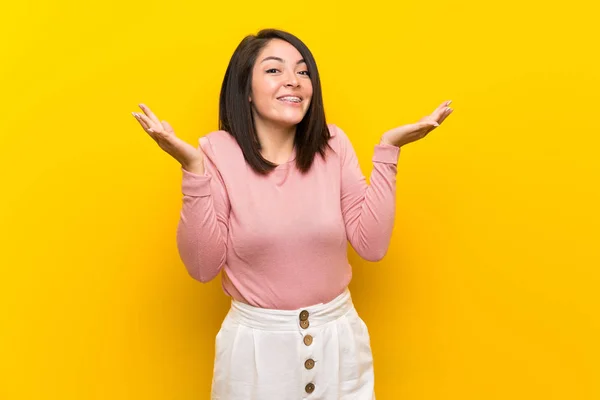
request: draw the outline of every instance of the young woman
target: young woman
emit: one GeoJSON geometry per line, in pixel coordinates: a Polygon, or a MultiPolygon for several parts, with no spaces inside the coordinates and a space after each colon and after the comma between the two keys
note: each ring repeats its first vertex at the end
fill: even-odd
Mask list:
{"type": "Polygon", "coordinates": [[[400,148],[425,136],[452,112],[447,101],[418,122],[388,130],[374,147],[373,169],[368,186],[361,170],[353,146],[342,129],[326,122],[318,70],[312,54],[302,41],[290,33],[269,29],[243,39],[232,56],[223,81],[220,97],[220,128],[199,139],[199,146],[195,148],[177,137],[169,124],[159,120],[147,106],[140,104],[143,113],[133,113],[143,128],[161,147],[181,164],[183,201],[177,233],[177,243],[181,259],[192,278],[207,283],[220,274],[224,292],[231,297],[231,306],[216,337],[212,398],[221,400],[374,399],[374,369],[368,329],[354,307],[348,287],[353,272],[347,258],[347,242],[368,261],[380,261],[387,252],[394,223],[396,174],[400,148]]]}

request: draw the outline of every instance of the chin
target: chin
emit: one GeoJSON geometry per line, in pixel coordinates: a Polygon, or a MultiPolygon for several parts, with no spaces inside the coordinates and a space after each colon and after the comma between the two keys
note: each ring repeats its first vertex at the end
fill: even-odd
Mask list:
{"type": "Polygon", "coordinates": [[[302,118],[297,118],[299,119],[289,119],[282,121],[281,122],[282,125],[287,126],[289,127],[298,125],[302,120],[302,118]]]}
{"type": "Polygon", "coordinates": [[[281,126],[288,127],[294,126],[300,123],[304,117],[304,115],[298,115],[294,116],[286,116],[284,117],[280,116],[277,118],[273,118],[272,121],[277,124],[281,126]]]}

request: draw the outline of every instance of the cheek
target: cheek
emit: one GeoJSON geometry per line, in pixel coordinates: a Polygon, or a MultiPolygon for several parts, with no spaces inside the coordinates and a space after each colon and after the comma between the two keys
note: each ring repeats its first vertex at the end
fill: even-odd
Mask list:
{"type": "Polygon", "coordinates": [[[277,94],[278,86],[276,83],[268,81],[260,81],[254,83],[252,89],[253,96],[253,101],[258,104],[263,104],[271,101],[277,94]]]}
{"type": "Polygon", "coordinates": [[[312,101],[312,97],[313,93],[312,88],[309,88],[306,93],[306,97],[310,99],[311,100],[307,103],[310,104],[312,101]]]}
{"type": "Polygon", "coordinates": [[[306,96],[312,98],[313,92],[312,84],[309,82],[306,86],[305,88],[306,96]]]}

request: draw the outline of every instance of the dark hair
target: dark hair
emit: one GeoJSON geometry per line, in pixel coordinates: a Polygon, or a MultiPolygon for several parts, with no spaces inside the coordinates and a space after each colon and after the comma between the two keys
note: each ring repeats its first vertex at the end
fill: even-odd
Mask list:
{"type": "Polygon", "coordinates": [[[219,112],[219,129],[226,131],[235,138],[241,149],[248,164],[257,172],[265,175],[278,165],[263,158],[260,152],[261,148],[255,128],[249,98],[252,86],[252,71],[259,53],[272,39],[281,39],[293,45],[300,53],[305,61],[313,88],[313,93],[310,105],[303,119],[296,127],[295,143],[296,151],[296,166],[300,171],[305,172],[309,170],[317,152],[324,158],[330,135],[326,122],[320,81],[317,66],[312,54],[306,45],[298,38],[290,33],[274,29],[262,29],[255,35],[248,35],[239,44],[231,58],[225,74],[220,93],[219,112]]]}

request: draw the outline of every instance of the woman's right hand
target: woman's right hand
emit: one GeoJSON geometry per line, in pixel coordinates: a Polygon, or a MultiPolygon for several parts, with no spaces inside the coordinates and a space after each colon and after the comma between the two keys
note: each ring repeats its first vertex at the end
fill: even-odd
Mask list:
{"type": "Polygon", "coordinates": [[[183,168],[191,172],[202,174],[204,173],[204,165],[203,167],[204,155],[200,145],[196,148],[176,136],[172,127],[165,121],[160,121],[152,111],[145,104],[138,104],[145,114],[133,112],[131,113],[138,121],[142,127],[157,143],[163,150],[169,154],[179,162],[183,168]]]}

